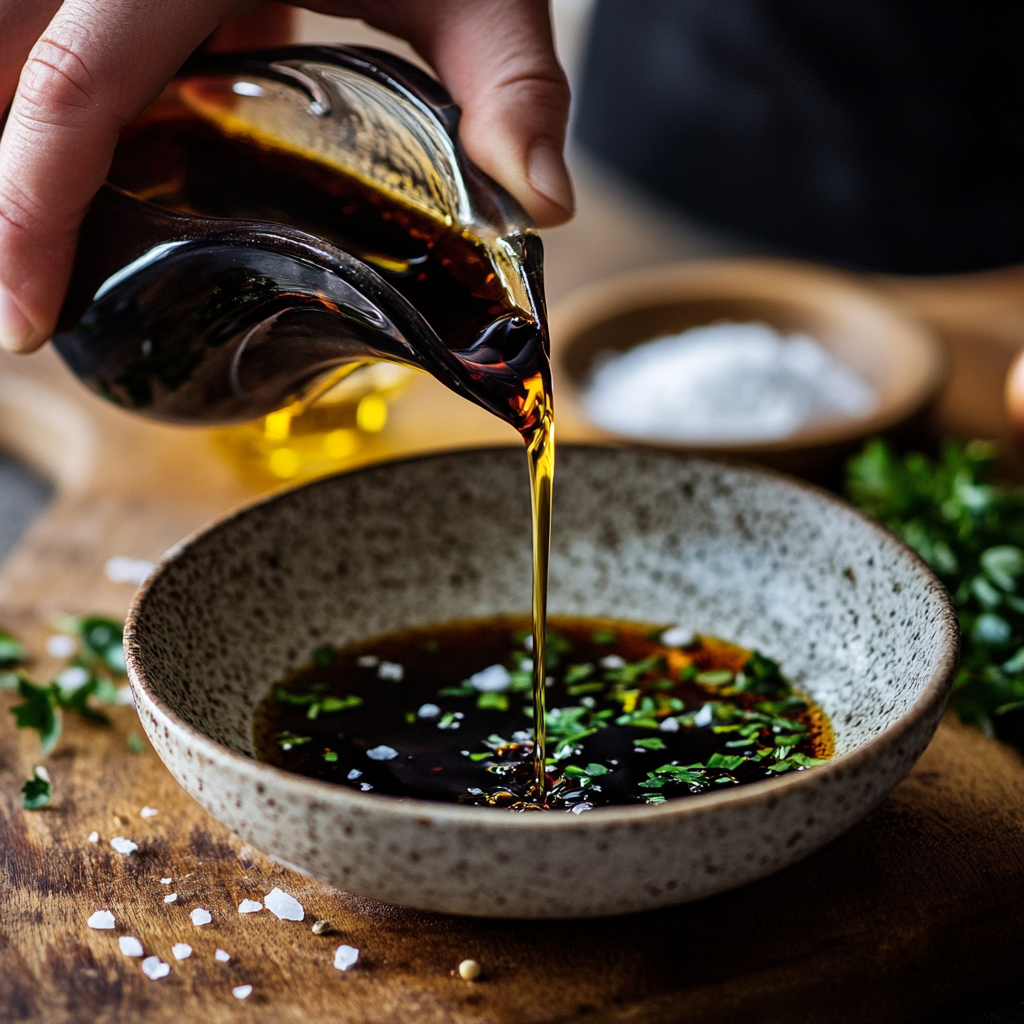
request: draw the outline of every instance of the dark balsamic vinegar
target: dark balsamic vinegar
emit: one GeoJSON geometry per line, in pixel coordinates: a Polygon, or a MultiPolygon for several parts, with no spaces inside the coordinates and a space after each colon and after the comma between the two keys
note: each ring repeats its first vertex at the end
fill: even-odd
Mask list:
{"type": "MultiPolygon", "coordinates": [[[[338,650],[321,648],[314,661],[270,692],[257,711],[254,736],[256,757],[282,768],[378,794],[526,810],[539,808],[534,781],[532,677],[537,664],[527,617],[483,619],[403,631],[338,650]]],[[[549,738],[543,807],[579,811],[605,805],[649,803],[723,789],[810,767],[832,755],[832,733],[823,712],[789,685],[769,658],[711,637],[696,637],[678,647],[663,642],[664,628],[613,620],[552,618],[546,664],[549,738]]]]}
{"type": "MultiPolygon", "coordinates": [[[[533,632],[539,666],[543,666],[554,463],[554,418],[545,324],[529,317],[515,302],[482,240],[384,192],[337,165],[291,148],[249,126],[242,132],[233,118],[229,80],[200,76],[170,89],[122,133],[108,180],[138,198],[181,213],[286,224],[322,237],[367,263],[417,308],[447,347],[460,356],[473,381],[473,397],[516,427],[526,443],[530,471],[533,536],[533,632]]],[[[543,805],[545,783],[544,672],[538,667],[534,684],[534,796],[543,805]]]]}

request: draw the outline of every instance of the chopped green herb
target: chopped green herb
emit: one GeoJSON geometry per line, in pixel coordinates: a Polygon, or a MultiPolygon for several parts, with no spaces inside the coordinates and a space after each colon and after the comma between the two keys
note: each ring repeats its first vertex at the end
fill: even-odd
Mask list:
{"type": "Polygon", "coordinates": [[[311,737],[295,735],[287,731],[277,733],[276,739],[279,745],[284,749],[289,749],[296,746],[311,742],[311,737]]]}
{"type": "Polygon", "coordinates": [[[698,683],[708,686],[723,686],[733,681],[734,677],[734,673],[728,670],[723,669],[698,673],[695,678],[698,683]]]}
{"type": "Polygon", "coordinates": [[[742,756],[736,755],[725,755],[715,751],[707,761],[707,768],[721,768],[727,771],[731,771],[737,768],[747,759],[742,756]]]}
{"type": "Polygon", "coordinates": [[[58,703],[58,688],[53,685],[44,688],[25,677],[21,677],[18,683],[18,691],[24,702],[11,707],[10,710],[15,719],[17,727],[33,729],[39,734],[43,755],[48,754],[53,748],[61,733],[61,721],[57,711],[58,703]]]}
{"type": "Polygon", "coordinates": [[[578,683],[592,675],[595,666],[592,663],[570,665],[566,670],[564,677],[564,682],[568,685],[578,683]]]}
{"type": "Polygon", "coordinates": [[[659,738],[644,738],[634,741],[635,746],[648,750],[661,750],[666,749],[665,743],[659,738]]]}
{"type": "Polygon", "coordinates": [[[327,643],[317,647],[313,654],[313,660],[316,665],[323,667],[329,667],[334,663],[336,652],[335,647],[331,644],[327,643]]]}
{"type": "Polygon", "coordinates": [[[132,753],[141,753],[145,751],[146,747],[145,741],[134,731],[130,731],[127,735],[126,741],[128,750],[132,753]]]}
{"type": "Polygon", "coordinates": [[[481,692],[477,700],[476,706],[481,709],[491,709],[499,711],[507,711],[509,707],[509,698],[507,694],[503,692],[481,692]]]}
{"type": "Polygon", "coordinates": [[[338,753],[334,751],[328,750],[323,753],[323,759],[325,762],[334,763],[338,761],[338,753]]]}
{"type": "Polygon", "coordinates": [[[47,772],[44,768],[37,766],[34,770],[32,777],[25,782],[21,788],[23,796],[23,807],[28,810],[33,810],[41,808],[49,804],[52,798],[52,784],[47,772]]]}
{"type": "Polygon", "coordinates": [[[591,639],[594,644],[601,645],[611,645],[615,644],[618,638],[617,632],[612,629],[597,629],[591,635],[591,639]]]}
{"type": "Polygon", "coordinates": [[[8,667],[25,663],[28,659],[28,652],[22,643],[6,631],[0,630],[0,665],[8,667]]]}

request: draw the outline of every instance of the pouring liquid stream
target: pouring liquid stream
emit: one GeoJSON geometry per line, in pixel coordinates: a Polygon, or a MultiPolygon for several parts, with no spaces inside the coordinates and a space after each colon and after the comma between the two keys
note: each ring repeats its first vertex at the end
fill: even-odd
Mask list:
{"type": "MultiPolygon", "coordinates": [[[[123,133],[110,172],[109,182],[133,196],[170,211],[204,217],[272,221],[315,234],[360,259],[415,306],[465,372],[461,382],[449,380],[438,361],[419,366],[516,427],[526,445],[531,486],[534,782],[531,798],[539,808],[547,805],[545,712],[547,595],[555,450],[553,401],[543,313],[527,309],[483,240],[391,196],[342,168],[251,130],[241,131],[233,112],[238,99],[223,80],[199,76],[172,88],[123,133]]],[[[283,349],[275,355],[282,370],[308,356],[283,349]]],[[[363,361],[389,358],[389,353],[367,346],[363,361]]],[[[524,250],[510,255],[506,246],[503,259],[525,259],[524,250]]],[[[535,236],[521,244],[540,246],[535,236]]],[[[188,316],[188,309],[177,309],[175,315],[188,316]]]]}

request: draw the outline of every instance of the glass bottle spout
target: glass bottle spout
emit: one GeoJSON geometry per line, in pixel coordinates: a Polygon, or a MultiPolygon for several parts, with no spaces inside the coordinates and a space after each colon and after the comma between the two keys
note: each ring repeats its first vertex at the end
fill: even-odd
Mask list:
{"type": "Polygon", "coordinates": [[[458,141],[458,109],[433,79],[391,54],[357,48],[300,47],[266,52],[212,56],[187,66],[162,95],[122,136],[109,176],[84,222],[72,281],[54,343],[73,371],[99,394],[125,408],[158,419],[197,425],[252,420],[301,397],[343,367],[383,359],[418,368],[523,430],[532,416],[537,377],[549,383],[540,240],[515,200],[468,161],[458,141]]]}

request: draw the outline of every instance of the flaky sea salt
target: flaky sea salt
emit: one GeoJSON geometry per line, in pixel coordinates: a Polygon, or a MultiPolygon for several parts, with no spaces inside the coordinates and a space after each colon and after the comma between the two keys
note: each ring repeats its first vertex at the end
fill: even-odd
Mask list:
{"type": "Polygon", "coordinates": [[[713,717],[713,710],[712,705],[708,703],[703,705],[694,717],[693,722],[694,726],[699,727],[705,727],[711,724],[713,717]]]}
{"type": "Polygon", "coordinates": [[[755,442],[785,437],[814,422],[864,416],[876,409],[878,400],[873,388],[806,334],[782,334],[766,324],[721,322],[650,341],[610,357],[597,367],[583,397],[586,414],[597,425],[626,436],[658,440],[755,442]]]}
{"type": "Polygon", "coordinates": [[[210,912],[204,908],[196,908],[191,911],[190,916],[192,922],[194,926],[199,927],[208,924],[212,921],[212,916],[210,912]]]}
{"type": "Polygon", "coordinates": [[[347,775],[347,779],[353,781],[361,777],[362,773],[359,769],[351,769],[347,775]]]}
{"type": "Polygon", "coordinates": [[[105,563],[105,574],[112,583],[130,583],[140,585],[154,568],[154,562],[122,556],[113,556],[105,563]]]}
{"type": "Polygon", "coordinates": [[[668,717],[661,722],[659,726],[659,731],[666,732],[678,732],[680,728],[678,721],[673,717],[668,717]]]}
{"type": "Polygon", "coordinates": [[[88,670],[80,666],[71,666],[57,675],[54,681],[62,692],[66,695],[71,694],[89,682],[90,676],[88,670]]]}
{"type": "Polygon", "coordinates": [[[156,956],[151,956],[144,959],[141,965],[143,973],[152,980],[158,980],[170,974],[170,967],[167,963],[163,962],[156,956]]]}
{"type": "Polygon", "coordinates": [[[113,913],[108,910],[101,910],[93,913],[87,920],[87,927],[98,930],[107,930],[115,928],[115,919],[113,913]]]}
{"type": "Polygon", "coordinates": [[[607,655],[600,659],[600,666],[607,669],[618,669],[624,667],[626,663],[625,659],[618,655],[607,655]]]}
{"type": "Polygon", "coordinates": [[[96,831],[92,831],[87,838],[89,843],[97,843],[99,840],[99,833],[96,831]]]}
{"type": "Polygon", "coordinates": [[[56,658],[69,658],[74,654],[77,649],[77,643],[74,638],[65,634],[55,634],[48,637],[46,644],[46,649],[47,653],[56,658]]]}
{"type": "Polygon", "coordinates": [[[431,703],[426,703],[421,705],[417,712],[417,717],[422,718],[435,718],[441,716],[441,709],[438,705],[431,703]]]}
{"type": "Polygon", "coordinates": [[[177,943],[172,946],[172,955],[179,961],[190,957],[193,951],[191,946],[186,943],[177,943]]]}
{"type": "Polygon", "coordinates": [[[379,745],[366,751],[366,756],[372,760],[379,761],[392,760],[398,757],[398,751],[391,747],[386,745],[379,745]]]}
{"type": "Polygon", "coordinates": [[[169,877],[162,877],[159,882],[164,885],[168,885],[173,882],[173,878],[169,877]]]}
{"type": "Polygon", "coordinates": [[[177,901],[179,895],[175,892],[167,895],[163,898],[164,904],[169,904],[177,901]]]}
{"type": "Polygon", "coordinates": [[[304,917],[304,909],[296,899],[278,888],[274,889],[264,897],[265,907],[281,920],[302,921],[304,917]]]}
{"type": "Polygon", "coordinates": [[[696,638],[693,631],[681,626],[674,626],[664,631],[660,637],[660,642],[666,646],[675,647],[684,647],[693,643],[696,638]]]}
{"type": "Polygon", "coordinates": [[[122,953],[129,957],[139,957],[143,956],[144,951],[142,943],[136,937],[125,936],[121,936],[118,940],[119,947],[122,953]]]}
{"type": "Polygon", "coordinates": [[[404,674],[404,670],[402,665],[393,662],[381,661],[378,667],[377,675],[381,680],[402,681],[404,674]]]}
{"type": "Polygon", "coordinates": [[[470,676],[468,680],[471,686],[479,692],[503,692],[509,688],[512,682],[510,672],[502,664],[494,664],[470,676]]]}
{"type": "Polygon", "coordinates": [[[123,706],[135,706],[135,698],[130,686],[126,684],[117,689],[116,704],[123,706]]]}
{"type": "Polygon", "coordinates": [[[134,842],[123,837],[118,836],[111,839],[111,845],[114,850],[126,856],[134,852],[138,849],[138,845],[134,842]]]}
{"type": "Polygon", "coordinates": [[[373,655],[362,655],[357,660],[357,665],[366,668],[371,668],[377,666],[379,663],[380,659],[373,655]]]}
{"type": "Polygon", "coordinates": [[[334,967],[341,971],[346,971],[353,967],[359,960],[360,952],[358,948],[343,944],[338,946],[335,952],[334,961],[334,967]]]}
{"type": "Polygon", "coordinates": [[[145,806],[140,810],[140,816],[143,818],[147,818],[155,816],[159,813],[157,809],[145,806]]]}
{"type": "Polygon", "coordinates": [[[231,956],[225,950],[218,948],[215,952],[215,959],[219,962],[225,963],[231,960],[231,956]]]}
{"type": "Polygon", "coordinates": [[[253,991],[253,986],[249,984],[237,986],[232,989],[232,993],[236,999],[243,1000],[247,998],[253,991]]]}
{"type": "Polygon", "coordinates": [[[249,899],[244,899],[238,906],[238,913],[245,914],[253,913],[263,909],[263,903],[249,899]]]}

